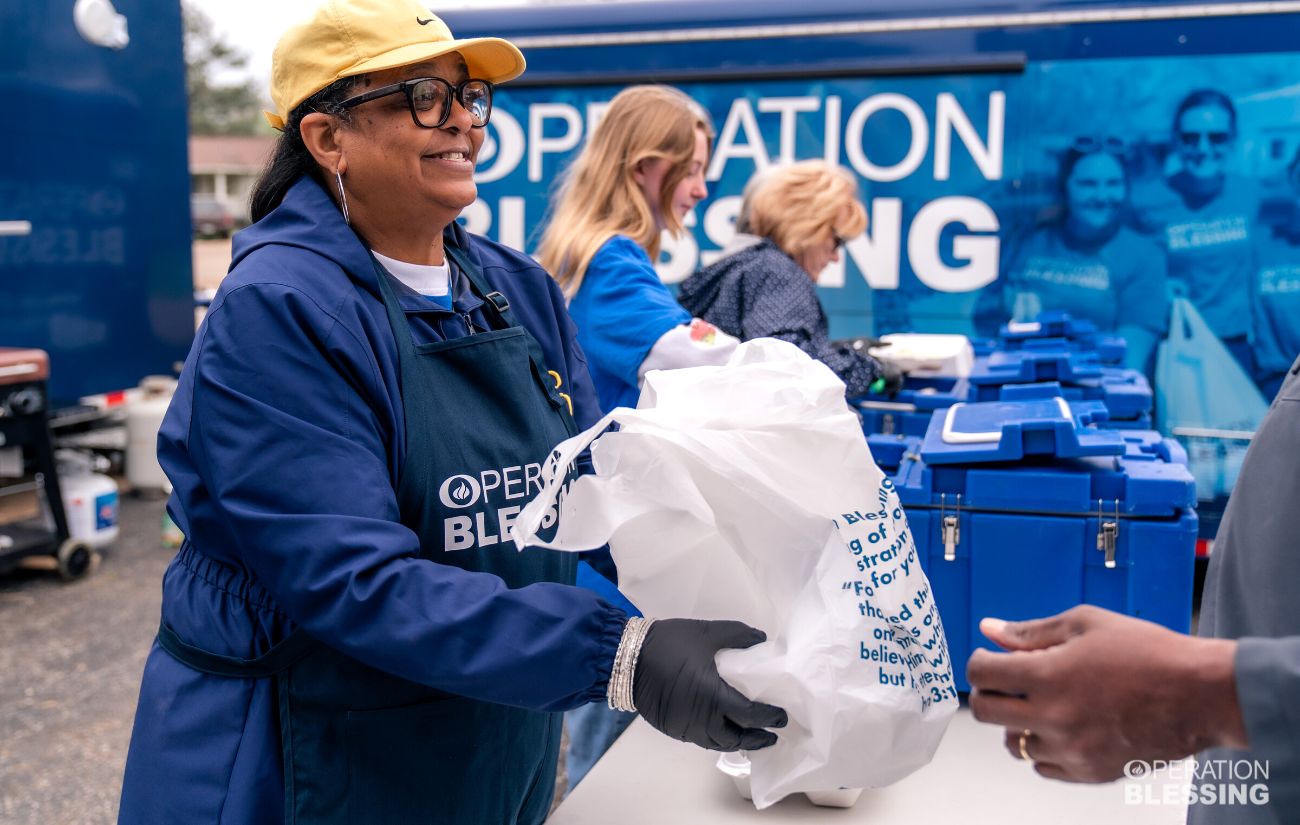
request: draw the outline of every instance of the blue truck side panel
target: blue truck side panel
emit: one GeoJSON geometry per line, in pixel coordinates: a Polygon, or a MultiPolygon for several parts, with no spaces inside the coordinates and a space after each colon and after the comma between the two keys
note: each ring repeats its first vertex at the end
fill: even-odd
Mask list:
{"type": "MultiPolygon", "coordinates": [[[[1256,14],[1196,17],[1197,2],[939,2],[870,4],[825,0],[798,4],[757,2],[665,2],[560,6],[453,12],[446,17],[458,34],[507,36],[519,41],[530,64],[526,75],[501,90],[480,166],[480,202],[465,215],[471,227],[517,247],[535,250],[552,186],[607,101],[627,83],[674,82],[706,106],[720,135],[709,173],[710,196],[696,208],[692,239],[668,247],[660,271],[671,284],[711,261],[728,237],[739,191],[756,168],[780,160],[826,157],[858,172],[872,220],[865,236],[849,243],[847,263],[823,273],[819,291],[836,336],[912,331],[992,334],[1007,316],[999,290],[1017,287],[1017,255],[1036,230],[1061,215],[1056,166],[1069,145],[1084,137],[1119,137],[1129,160],[1128,217],[1142,220],[1154,242],[1165,177],[1178,167],[1170,124],[1181,99],[1195,88],[1216,88],[1238,103],[1235,174],[1261,185],[1263,202],[1242,205],[1247,224],[1271,211],[1270,200],[1287,199],[1278,180],[1300,143],[1292,72],[1300,12],[1256,14]],[[1031,16],[1055,11],[1079,16],[1137,9],[1193,9],[1181,18],[1057,23],[1031,16]],[[861,26],[903,20],[920,27],[907,31],[861,31],[861,26]],[[951,129],[954,113],[971,125],[964,140],[951,129]],[[973,16],[988,23],[947,27],[953,16],[973,16]]],[[[1110,300],[1073,308],[1109,333],[1128,321],[1110,300]]],[[[1057,309],[1066,292],[1047,290],[1038,309],[1057,309]]],[[[1128,273],[1112,273],[1111,293],[1118,293],[1128,273]]],[[[1145,322],[1160,326],[1162,310],[1155,308],[1145,322]]]]}
{"type": "Polygon", "coordinates": [[[127,18],[130,43],[120,51],[90,44],[73,27],[73,2],[13,2],[0,5],[0,95],[7,113],[0,139],[0,221],[30,221],[31,235],[0,238],[0,346],[37,347],[51,356],[50,394],[56,403],[73,402],[82,395],[133,386],[147,373],[171,373],[173,364],[183,359],[192,340],[194,323],[188,195],[186,99],[180,3],[116,0],[116,9],[127,18]]]}

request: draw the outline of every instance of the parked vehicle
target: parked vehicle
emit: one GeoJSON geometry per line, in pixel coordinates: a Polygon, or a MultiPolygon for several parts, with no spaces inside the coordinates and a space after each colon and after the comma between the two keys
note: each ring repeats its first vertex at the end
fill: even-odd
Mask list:
{"type": "Polygon", "coordinates": [[[229,208],[216,199],[207,197],[191,197],[191,214],[193,233],[196,238],[226,238],[232,235],[236,227],[236,218],[229,208]]]}

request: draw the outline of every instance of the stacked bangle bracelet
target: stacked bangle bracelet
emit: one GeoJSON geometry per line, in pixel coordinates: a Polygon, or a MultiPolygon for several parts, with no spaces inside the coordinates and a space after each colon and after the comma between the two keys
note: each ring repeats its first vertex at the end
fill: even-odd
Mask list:
{"type": "Polygon", "coordinates": [[[633,617],[628,622],[624,629],[611,672],[607,690],[607,705],[612,709],[621,711],[632,712],[636,711],[633,692],[635,671],[641,648],[653,620],[633,617]]]}

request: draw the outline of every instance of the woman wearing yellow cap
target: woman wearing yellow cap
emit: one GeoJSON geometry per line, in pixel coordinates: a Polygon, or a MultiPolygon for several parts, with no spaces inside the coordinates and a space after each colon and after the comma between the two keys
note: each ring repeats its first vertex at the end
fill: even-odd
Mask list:
{"type": "Polygon", "coordinates": [[[750,702],[719,679],[713,659],[719,648],[755,645],[764,635],[739,623],[633,619],[573,583],[573,556],[512,546],[509,523],[538,488],[551,446],[598,419],[598,405],[561,291],[531,258],[462,231],[454,218],[475,199],[474,164],[491,111],[494,84],[518,76],[525,62],[513,45],[499,39],[455,40],[440,19],[414,0],[329,0],[310,20],[286,33],[275,50],[272,94],[282,138],[252,198],[255,224],[235,239],[233,265],[200,329],[160,435],[159,457],[175,488],[168,510],[188,538],[164,577],[161,628],[147,662],[124,780],[120,819],[125,823],[540,823],[551,801],[562,711],[595,700],[635,710],[668,735],[720,750],[770,746],[786,716],[777,708],[750,702]]]}

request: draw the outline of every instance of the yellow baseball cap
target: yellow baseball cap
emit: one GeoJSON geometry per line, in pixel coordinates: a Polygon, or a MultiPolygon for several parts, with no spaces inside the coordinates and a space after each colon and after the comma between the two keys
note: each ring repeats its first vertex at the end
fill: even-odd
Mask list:
{"type": "Polygon", "coordinates": [[[279,40],[272,56],[271,96],[277,112],[263,112],[270,125],[283,130],[288,114],[306,99],[342,78],[418,63],[451,52],[458,52],[465,59],[471,76],[497,83],[516,78],[526,69],[523,55],[511,42],[497,38],[455,39],[445,23],[417,0],[326,0],[308,20],[289,29],[279,40]]]}

